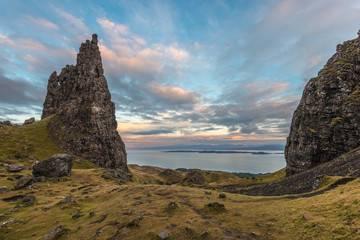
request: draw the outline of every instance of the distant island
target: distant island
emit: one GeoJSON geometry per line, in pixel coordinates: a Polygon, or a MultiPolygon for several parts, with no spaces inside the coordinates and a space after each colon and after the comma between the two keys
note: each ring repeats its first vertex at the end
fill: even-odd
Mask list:
{"type": "Polygon", "coordinates": [[[195,150],[167,150],[162,152],[175,153],[208,153],[225,154],[256,154],[260,155],[273,154],[284,154],[282,153],[276,153],[262,152],[258,152],[240,151],[224,151],[206,150],[197,151],[195,150]]]}
{"type": "Polygon", "coordinates": [[[200,149],[208,151],[232,151],[230,150],[247,151],[251,150],[262,151],[275,150],[284,151],[285,145],[283,144],[276,144],[258,145],[254,145],[232,144],[221,144],[211,145],[200,144],[196,145],[188,145],[166,146],[149,147],[137,148],[130,148],[128,149],[137,150],[157,150],[176,151],[174,150],[180,151],[185,150],[183,149],[197,151],[200,149]]]}

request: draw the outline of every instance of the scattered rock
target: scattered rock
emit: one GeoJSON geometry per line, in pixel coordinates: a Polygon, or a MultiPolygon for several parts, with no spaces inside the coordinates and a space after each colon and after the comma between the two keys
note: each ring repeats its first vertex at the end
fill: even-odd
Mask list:
{"type": "Polygon", "coordinates": [[[179,207],[177,203],[175,202],[171,202],[165,207],[165,211],[166,211],[170,212],[175,210],[179,207]]]}
{"type": "Polygon", "coordinates": [[[18,211],[20,209],[20,205],[18,203],[14,208],[7,210],[5,214],[7,215],[18,211]]]}
{"type": "Polygon", "coordinates": [[[3,201],[8,202],[14,202],[20,200],[24,198],[24,195],[16,195],[6,198],[2,199],[3,201]]]}
{"type": "Polygon", "coordinates": [[[98,43],[97,35],[93,34],[92,39],[82,43],[77,56],[76,65],[67,65],[58,76],[54,71],[48,79],[47,95],[43,105],[42,119],[55,114],[57,115],[50,120],[49,128],[53,133],[61,149],[88,160],[104,168],[115,169],[124,175],[120,178],[130,180],[131,174],[127,166],[127,160],[125,146],[117,130],[117,123],[115,117],[115,105],[111,100],[111,95],[109,91],[102,64],[98,43]]]}
{"type": "Polygon", "coordinates": [[[225,207],[224,204],[223,204],[216,202],[212,202],[204,205],[205,209],[210,211],[213,212],[223,212],[225,211],[225,207]]]}
{"type": "Polygon", "coordinates": [[[1,193],[5,193],[9,192],[9,188],[6,186],[0,186],[0,195],[1,193]]]}
{"type": "Polygon", "coordinates": [[[76,219],[81,217],[85,215],[80,214],[76,214],[71,217],[74,219],[76,219]]]}
{"type": "Polygon", "coordinates": [[[25,202],[23,203],[31,201],[33,202],[37,199],[36,198],[35,196],[27,196],[21,200],[23,201],[21,202],[25,202]]]}
{"type": "Polygon", "coordinates": [[[309,213],[307,212],[303,214],[302,218],[304,221],[308,221],[312,219],[314,217],[309,213]]]}
{"type": "Polygon", "coordinates": [[[34,203],[36,199],[36,197],[34,196],[26,196],[26,197],[22,199],[22,202],[26,204],[23,206],[27,207],[33,205],[34,205],[34,203]]]}
{"type": "Polygon", "coordinates": [[[139,218],[132,219],[127,225],[128,229],[129,228],[139,227],[140,225],[140,223],[143,219],[143,217],[139,217],[139,218]]]}
{"type": "Polygon", "coordinates": [[[25,174],[27,175],[22,176],[18,181],[14,187],[14,190],[16,190],[24,188],[32,184],[34,180],[33,176],[29,174],[25,174]]]}
{"type": "Polygon", "coordinates": [[[211,195],[213,193],[211,192],[205,191],[205,195],[211,195]]]}
{"type": "Polygon", "coordinates": [[[25,170],[25,165],[23,164],[7,164],[6,167],[7,167],[7,171],[10,172],[20,172],[24,170],[25,170]]]}
{"type": "Polygon", "coordinates": [[[100,223],[104,221],[107,217],[109,214],[106,214],[102,216],[102,218],[101,216],[99,220],[92,222],[92,224],[96,223],[100,223]]]}
{"type": "Polygon", "coordinates": [[[60,227],[57,227],[49,232],[49,233],[44,236],[43,240],[52,240],[56,238],[57,236],[61,234],[61,233],[64,229],[64,227],[62,226],[58,226],[60,227]]]}
{"type": "Polygon", "coordinates": [[[224,193],[220,193],[219,196],[219,198],[224,199],[226,198],[226,195],[224,193]]]}
{"type": "Polygon", "coordinates": [[[0,229],[7,224],[12,223],[17,223],[22,221],[15,219],[11,219],[5,222],[0,223],[0,229]]]}
{"type": "Polygon", "coordinates": [[[56,154],[45,160],[33,166],[33,175],[36,177],[42,176],[47,177],[61,177],[70,175],[71,172],[73,156],[66,154],[56,154]]]}
{"type": "Polygon", "coordinates": [[[35,123],[35,118],[33,117],[24,121],[23,125],[27,125],[30,124],[35,123]]]}
{"type": "Polygon", "coordinates": [[[166,225],[166,229],[173,229],[178,226],[175,224],[171,224],[167,226],[166,225]]]}
{"type": "Polygon", "coordinates": [[[66,197],[66,198],[62,200],[57,203],[58,205],[61,204],[69,203],[76,202],[76,198],[73,196],[70,196],[66,197]]]}
{"type": "Polygon", "coordinates": [[[160,237],[160,239],[168,239],[170,237],[169,233],[165,231],[162,231],[158,233],[158,237],[160,237]]]}
{"type": "Polygon", "coordinates": [[[106,169],[101,177],[107,180],[114,179],[112,178],[119,179],[124,182],[126,182],[128,179],[126,173],[125,173],[119,169],[116,170],[112,169],[106,169]]]}

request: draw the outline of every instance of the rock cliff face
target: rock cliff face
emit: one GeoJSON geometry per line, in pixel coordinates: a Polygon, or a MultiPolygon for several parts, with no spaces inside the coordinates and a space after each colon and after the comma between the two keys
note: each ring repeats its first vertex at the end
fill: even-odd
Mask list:
{"type": "Polygon", "coordinates": [[[76,66],[67,65],[58,76],[56,72],[52,73],[48,81],[47,95],[43,107],[42,119],[55,114],[57,115],[51,119],[50,128],[59,145],[63,150],[85,158],[100,166],[121,171],[126,179],[131,177],[130,173],[127,167],[127,157],[124,144],[120,136],[117,131],[117,123],[115,119],[115,106],[112,101],[102,66],[102,62],[98,45],[97,35],[94,34],[91,41],[88,40],[84,43],[82,43],[78,54],[76,66]]]}
{"type": "Polygon", "coordinates": [[[286,170],[288,175],[290,175],[301,172],[323,163],[331,160],[360,146],[360,38],[347,41],[337,46],[336,52],[328,61],[317,77],[311,78],[304,90],[302,98],[293,116],[290,133],[286,143],[285,154],[287,165],[286,170]]]}

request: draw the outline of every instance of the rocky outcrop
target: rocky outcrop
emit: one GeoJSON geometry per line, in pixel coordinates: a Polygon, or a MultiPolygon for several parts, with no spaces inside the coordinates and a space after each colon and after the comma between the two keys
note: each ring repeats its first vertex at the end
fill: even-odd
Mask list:
{"type": "Polygon", "coordinates": [[[33,117],[29,119],[26,119],[23,124],[24,125],[28,125],[34,123],[35,123],[35,118],[33,117]]]}
{"type": "Polygon", "coordinates": [[[111,97],[104,74],[98,43],[97,35],[94,34],[91,41],[89,40],[82,44],[78,53],[76,66],[68,65],[63,69],[59,75],[55,72],[50,76],[48,83],[48,90],[44,105],[42,119],[55,114],[57,115],[51,119],[49,127],[60,148],[67,152],[83,157],[100,166],[111,169],[115,169],[128,179],[132,176],[127,167],[127,158],[124,144],[117,130],[117,123],[115,119],[115,104],[111,101],[111,97]]]}
{"type": "Polygon", "coordinates": [[[47,177],[58,177],[69,176],[72,168],[73,162],[72,163],[73,158],[71,155],[65,154],[56,154],[45,160],[34,165],[33,168],[33,176],[38,177],[42,176],[47,177]]]}
{"type": "Polygon", "coordinates": [[[287,143],[285,149],[285,156],[287,164],[286,171],[288,175],[299,173],[331,160],[360,146],[360,41],[360,37],[338,45],[335,53],[328,61],[317,77],[312,78],[307,84],[303,92],[302,98],[293,116],[290,133],[287,139],[287,143]]]}

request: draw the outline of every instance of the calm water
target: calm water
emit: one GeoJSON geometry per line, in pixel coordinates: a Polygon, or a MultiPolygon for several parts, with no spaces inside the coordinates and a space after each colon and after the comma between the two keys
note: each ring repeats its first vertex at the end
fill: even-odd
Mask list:
{"type": "Polygon", "coordinates": [[[158,167],[174,169],[179,168],[196,168],[206,170],[214,170],[230,172],[268,173],[276,171],[286,166],[283,151],[263,151],[273,154],[266,154],[262,155],[258,154],[242,153],[219,154],[213,153],[176,152],[164,152],[157,150],[127,150],[128,156],[128,164],[134,164],[152,166],[158,166],[158,167]],[[279,153],[281,154],[274,154],[279,153]]]}

